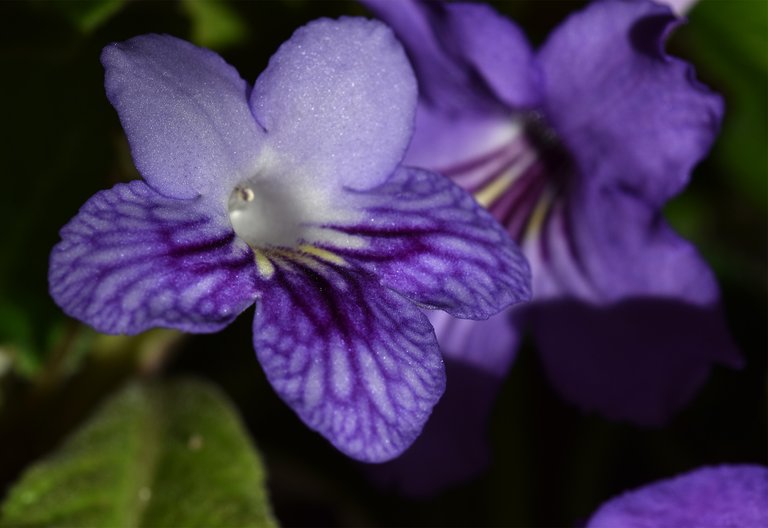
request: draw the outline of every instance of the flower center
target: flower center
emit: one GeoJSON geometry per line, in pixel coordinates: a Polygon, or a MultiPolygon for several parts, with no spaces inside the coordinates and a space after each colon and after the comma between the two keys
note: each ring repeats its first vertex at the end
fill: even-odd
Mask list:
{"type": "Polygon", "coordinates": [[[532,112],[515,117],[512,137],[481,152],[470,159],[451,167],[437,168],[438,172],[445,174],[474,195],[477,201],[491,212],[502,225],[506,226],[512,236],[520,243],[538,230],[546,219],[556,197],[560,193],[570,166],[566,152],[556,135],[538,114],[532,112]]]}
{"type": "Polygon", "coordinates": [[[303,216],[296,200],[292,198],[289,192],[278,185],[270,182],[248,180],[237,185],[231,192],[228,202],[229,217],[235,234],[255,249],[263,249],[271,247],[295,247],[300,241],[302,232],[300,220],[303,216]]]}

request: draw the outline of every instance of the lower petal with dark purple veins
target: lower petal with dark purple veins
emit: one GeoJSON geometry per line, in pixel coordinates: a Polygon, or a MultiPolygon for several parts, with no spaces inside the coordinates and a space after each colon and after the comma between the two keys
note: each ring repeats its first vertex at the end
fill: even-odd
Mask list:
{"type": "Polygon", "coordinates": [[[505,230],[463,190],[443,176],[416,168],[402,167],[384,184],[370,191],[350,193],[350,202],[363,212],[363,221],[352,225],[335,225],[330,227],[361,240],[361,245],[342,248],[327,248],[374,274],[384,285],[427,307],[440,309],[460,318],[484,319],[517,302],[527,300],[530,295],[530,273],[527,262],[505,230]]]}
{"type": "Polygon", "coordinates": [[[444,367],[433,331],[427,319],[413,304],[394,292],[382,287],[369,276],[344,265],[332,265],[305,254],[292,257],[272,256],[271,278],[258,302],[254,326],[254,343],[257,355],[270,382],[285,402],[295,410],[305,423],[325,436],[339,449],[350,456],[368,462],[380,462],[396,457],[414,441],[444,390],[445,380],[444,367]]]}
{"type": "Polygon", "coordinates": [[[61,231],[62,240],[52,250],[49,272],[50,293],[67,314],[89,324],[100,332],[134,334],[153,327],[169,327],[191,332],[214,332],[224,327],[252,303],[256,295],[253,253],[248,246],[236,239],[225,215],[213,214],[210,205],[198,200],[178,200],[162,197],[141,181],[121,184],[93,196],[61,231]]]}

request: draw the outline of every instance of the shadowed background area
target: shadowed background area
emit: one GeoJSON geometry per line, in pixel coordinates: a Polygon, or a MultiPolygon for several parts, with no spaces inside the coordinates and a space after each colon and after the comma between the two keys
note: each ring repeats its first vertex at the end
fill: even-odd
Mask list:
{"type": "MultiPolygon", "coordinates": [[[[549,381],[561,375],[580,385],[575,391],[612,383],[610,368],[631,369],[641,379],[663,382],[676,376],[667,361],[663,373],[654,369],[655,360],[675,353],[680,332],[695,334],[708,349],[722,349],[727,364],[729,342],[718,346],[708,339],[714,314],[652,299],[623,304],[611,311],[573,305],[549,306],[546,318],[530,314],[537,342],[527,336],[507,377],[499,384],[485,373],[447,363],[448,381],[462,387],[436,407],[433,430],[400,460],[376,469],[350,460],[304,426],[270,388],[251,348],[252,308],[221,333],[193,337],[158,330],[134,338],[105,337],[64,316],[47,293],[48,256],[61,228],[95,191],[138,178],[118,118],[105,96],[99,53],[106,44],[149,32],[168,33],[216,50],[251,83],[265,67],[270,56],[300,25],[320,16],[367,15],[358,3],[299,0],[262,2],[89,0],[68,2],[20,1],[0,3],[0,50],[4,189],[0,196],[0,495],[6,496],[26,467],[51,452],[127,380],[136,378],[160,381],[183,375],[208,381],[231,399],[263,461],[272,511],[284,526],[574,526],[584,521],[600,504],[621,491],[700,466],[723,463],[766,463],[766,351],[768,347],[768,221],[768,100],[768,10],[762,0],[703,1],[692,9],[688,24],[677,30],[667,48],[695,65],[700,79],[724,95],[727,109],[722,131],[709,157],[695,169],[691,185],[664,210],[673,226],[696,245],[717,275],[723,294],[723,311],[735,343],[745,359],[742,369],[715,368],[708,379],[692,380],[703,387],[671,422],[661,425],[653,414],[646,418],[653,427],[640,427],[600,417],[565,403],[549,381]],[[569,342],[575,351],[589,349],[579,332],[595,325],[604,329],[605,342],[624,342],[616,356],[579,363],[546,352],[569,342]],[[651,322],[668,346],[647,350],[645,338],[621,323],[627,312],[651,322]],[[407,466],[419,476],[404,482],[396,464],[407,466]],[[683,312],[689,325],[672,327],[666,322],[683,312]],[[495,399],[489,418],[474,410],[495,399]],[[467,435],[452,434],[458,421],[467,435]],[[635,357],[636,364],[619,360],[623,355],[635,357]],[[455,467],[442,466],[445,459],[455,459],[455,467]],[[488,428],[487,439],[476,431],[488,428]]],[[[538,45],[555,25],[584,3],[520,1],[493,4],[524,29],[533,43],[538,45]]],[[[613,386],[618,398],[631,398],[632,386],[613,386]]]]}

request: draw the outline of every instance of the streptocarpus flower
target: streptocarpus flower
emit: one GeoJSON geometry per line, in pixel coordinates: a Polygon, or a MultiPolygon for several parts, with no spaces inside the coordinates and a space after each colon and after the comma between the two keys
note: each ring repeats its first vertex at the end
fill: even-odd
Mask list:
{"type": "MultiPolygon", "coordinates": [[[[408,1],[364,0],[366,5],[393,28],[404,45],[416,71],[420,93],[414,137],[405,160],[443,173],[473,193],[515,237],[533,266],[534,302],[486,321],[459,321],[441,314],[432,318],[444,354],[498,380],[512,362],[524,326],[531,328],[550,379],[563,396],[583,408],[614,418],[647,425],[661,424],[692,397],[716,361],[735,366],[741,363],[720,314],[718,288],[713,274],[692,245],[678,236],[665,222],[661,210],[666,202],[685,187],[695,164],[705,156],[717,133],[723,110],[722,99],[695,80],[691,66],[664,53],[664,40],[679,21],[667,7],[648,1],[598,0],[557,26],[538,52],[532,49],[519,28],[486,5],[408,1]]],[[[473,432],[463,429],[456,438],[473,432]]]]}
{"type": "MultiPolygon", "coordinates": [[[[685,186],[693,166],[706,154],[717,132],[723,111],[721,98],[694,80],[691,66],[662,52],[663,41],[679,20],[666,7],[647,1],[597,1],[556,28],[538,52],[533,52],[517,27],[485,5],[371,1],[365,2],[396,30],[412,59],[422,93],[413,141],[406,158],[409,162],[443,172],[474,194],[521,244],[532,265],[534,285],[533,330],[552,378],[566,397],[611,416],[643,423],[658,423],[690,397],[713,361],[740,362],[716,311],[720,296],[713,274],[694,248],[672,231],[661,216],[662,205],[685,186]],[[665,368],[646,372],[641,363],[658,360],[665,368]],[[640,358],[626,357],[625,349],[638,350],[640,358]],[[605,379],[582,376],[590,368],[605,379]],[[659,346],[667,357],[655,358],[659,346]],[[617,379],[615,369],[626,369],[617,379]],[[630,370],[625,362],[637,362],[630,370]]],[[[480,362],[497,355],[463,350],[480,362]]],[[[469,332],[482,331],[483,323],[459,323],[469,332]]]]}
{"type": "Polygon", "coordinates": [[[651,528],[664,527],[687,528],[731,528],[735,527],[756,528],[768,525],[768,467],[753,465],[725,465],[700,468],[685,474],[628,492],[603,504],[589,521],[587,528],[651,528]]]}
{"type": "Polygon", "coordinates": [[[146,35],[106,47],[102,55],[108,98],[116,109],[129,140],[134,161],[144,179],[97,193],[61,231],[62,240],[52,251],[49,279],[53,299],[69,314],[103,332],[133,334],[158,325],[197,333],[219,331],[255,301],[254,344],[257,356],[275,390],[309,426],[324,435],[340,450],[363,461],[382,461],[396,456],[415,439],[444,388],[444,369],[433,330],[417,305],[446,310],[455,316],[484,318],[529,295],[528,265],[504,230],[463,191],[441,175],[399,165],[410,138],[417,97],[415,78],[402,48],[385,25],[364,19],[319,20],[299,29],[278,51],[252,88],[216,54],[170,36],[146,35]]]}

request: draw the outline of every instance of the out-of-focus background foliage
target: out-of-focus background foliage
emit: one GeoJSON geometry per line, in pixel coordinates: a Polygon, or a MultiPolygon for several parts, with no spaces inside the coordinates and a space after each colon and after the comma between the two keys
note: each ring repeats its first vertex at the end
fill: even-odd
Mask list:
{"type": "MultiPolygon", "coordinates": [[[[692,404],[664,429],[640,429],[584,414],[560,400],[548,385],[531,344],[525,346],[502,390],[491,420],[492,464],[485,474],[433,497],[416,501],[371,483],[364,466],[344,457],[304,426],[274,394],[263,376],[251,346],[252,309],[222,333],[192,337],[161,330],[132,338],[102,336],[64,316],[47,295],[47,258],[62,226],[94,192],[137,176],[116,114],[105,98],[99,52],[105,44],[149,32],[169,33],[217,50],[252,83],[277,47],[301,24],[318,17],[366,13],[357,3],[292,0],[263,2],[192,0],[153,2],[128,0],[30,1],[0,2],[0,142],[3,186],[0,192],[0,495],[4,496],[7,526],[23,518],[25,506],[42,494],[56,492],[51,508],[77,513],[75,524],[110,518],[114,524],[264,524],[273,516],[284,526],[578,525],[602,502],[620,491],[701,465],[734,462],[766,463],[766,351],[768,347],[768,3],[764,0],[706,0],[698,4],[668,45],[671,51],[695,63],[700,79],[725,95],[728,110],[722,132],[710,157],[696,169],[691,186],[666,209],[672,223],[696,244],[719,275],[729,325],[748,362],[741,372],[718,368],[692,404]],[[116,493],[126,496],[125,511],[103,513],[116,493]],[[270,505],[265,505],[262,482],[266,475],[270,505]],[[68,477],[80,478],[80,488],[70,489],[68,477]],[[177,491],[177,482],[203,483],[177,491]],[[25,474],[24,470],[47,455],[44,462],[25,474]],[[167,383],[182,376],[199,380],[167,383]],[[217,508],[223,501],[232,505],[226,512],[217,508]],[[23,473],[22,485],[10,491],[23,473]]],[[[536,44],[580,2],[529,1],[497,2],[497,7],[518,22],[536,44]]],[[[43,511],[37,521],[44,524],[69,517],[53,509],[43,511]]]]}

